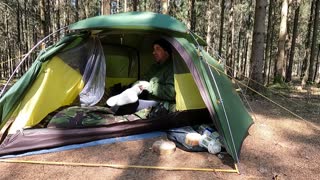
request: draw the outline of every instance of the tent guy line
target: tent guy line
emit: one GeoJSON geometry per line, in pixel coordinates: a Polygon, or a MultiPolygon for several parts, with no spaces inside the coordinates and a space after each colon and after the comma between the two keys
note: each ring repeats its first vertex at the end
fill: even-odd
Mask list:
{"type": "Polygon", "coordinates": [[[320,130],[320,127],[311,122],[308,121],[302,117],[295,113],[283,106],[269,98],[261,93],[257,91],[245,84],[234,78],[226,73],[211,65],[207,63],[209,65],[217,71],[218,71],[226,75],[230,78],[234,80],[238,83],[244,86],[257,94],[262,97],[279,107],[288,112],[299,119],[305,122],[311,126],[318,130],[320,130]]]}

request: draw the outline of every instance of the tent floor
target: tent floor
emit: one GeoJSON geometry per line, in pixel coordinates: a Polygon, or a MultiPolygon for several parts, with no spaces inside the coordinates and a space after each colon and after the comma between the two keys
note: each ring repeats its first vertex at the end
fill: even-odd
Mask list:
{"type": "Polygon", "coordinates": [[[0,146],[0,155],[4,155],[20,153],[28,151],[61,146],[72,144],[82,143],[101,139],[126,136],[128,135],[137,134],[180,127],[212,122],[206,109],[196,109],[198,110],[193,110],[171,113],[162,117],[151,119],[146,119],[129,122],[124,122],[97,127],[65,129],[61,128],[49,128],[27,129],[22,131],[19,131],[15,134],[7,136],[0,146]]]}

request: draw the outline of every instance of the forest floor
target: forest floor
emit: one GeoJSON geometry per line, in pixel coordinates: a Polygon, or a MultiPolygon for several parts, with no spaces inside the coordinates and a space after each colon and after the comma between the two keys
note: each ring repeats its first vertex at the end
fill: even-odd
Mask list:
{"type": "MultiPolygon", "coordinates": [[[[281,90],[281,94],[275,94],[268,96],[272,99],[303,118],[303,119],[294,116],[273,103],[262,98],[252,97],[247,98],[253,111],[250,113],[254,119],[254,123],[249,130],[249,134],[243,142],[240,159],[238,166],[241,174],[216,172],[190,171],[173,171],[131,168],[120,169],[104,167],[90,167],[82,166],[12,163],[0,163],[0,179],[68,179],[72,180],[97,179],[147,179],[164,180],[209,179],[304,179],[320,179],[320,117],[320,88],[309,87],[305,91],[296,86],[290,89],[281,90]]],[[[171,155],[158,155],[151,151],[151,147],[154,142],[159,139],[165,139],[165,137],[148,139],[110,144],[52,153],[14,158],[20,160],[51,162],[63,162],[105,164],[132,165],[177,167],[210,168],[217,168],[230,169],[234,168],[233,162],[230,156],[225,154],[217,156],[205,152],[197,153],[186,152],[178,149],[171,155]]]]}

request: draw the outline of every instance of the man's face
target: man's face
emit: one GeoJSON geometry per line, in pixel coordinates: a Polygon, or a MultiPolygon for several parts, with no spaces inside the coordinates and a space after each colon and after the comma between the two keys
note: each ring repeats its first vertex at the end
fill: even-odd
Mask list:
{"type": "Polygon", "coordinates": [[[168,52],[163,49],[160,45],[156,44],[154,44],[153,49],[153,53],[152,53],[156,62],[161,64],[165,62],[169,57],[169,56],[168,52]]]}

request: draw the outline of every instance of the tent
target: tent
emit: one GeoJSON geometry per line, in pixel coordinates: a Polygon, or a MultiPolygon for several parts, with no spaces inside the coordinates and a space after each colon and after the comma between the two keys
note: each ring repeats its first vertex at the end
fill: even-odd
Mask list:
{"type": "Polygon", "coordinates": [[[104,16],[93,17],[71,24],[68,28],[70,33],[66,35],[60,41],[40,52],[30,69],[8,90],[0,100],[1,140],[0,155],[13,154],[27,151],[85,142],[102,139],[140,133],[208,122],[212,122],[222,137],[226,149],[235,161],[239,163],[239,156],[242,143],[252,122],[252,120],[229,78],[224,74],[222,65],[201,48],[207,44],[201,38],[187,29],[185,25],[171,16],[147,12],[131,12],[104,16]],[[140,75],[144,73],[152,63],[152,42],[159,38],[165,38],[173,47],[174,84],[176,93],[176,112],[170,113],[162,117],[137,120],[116,122],[109,124],[91,124],[89,120],[80,126],[52,127],[43,126],[43,121],[56,112],[65,109],[81,109],[83,117],[91,116],[91,112],[105,112],[109,110],[103,105],[104,97],[115,84],[127,85],[139,79],[140,75]],[[80,106],[82,102],[86,105],[82,110],[80,106]]]}

